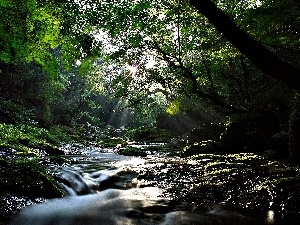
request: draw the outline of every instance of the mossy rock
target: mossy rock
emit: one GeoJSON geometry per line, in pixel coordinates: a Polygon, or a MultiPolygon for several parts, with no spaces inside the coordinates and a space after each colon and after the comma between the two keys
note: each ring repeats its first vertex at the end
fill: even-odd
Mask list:
{"type": "Polygon", "coordinates": [[[62,196],[62,192],[57,183],[52,177],[45,167],[41,165],[37,159],[25,159],[9,160],[0,158],[0,194],[13,193],[28,197],[32,199],[41,197],[48,198],[53,198],[62,196]]]}
{"type": "Polygon", "coordinates": [[[127,147],[129,148],[120,149],[118,153],[122,155],[131,156],[147,156],[147,154],[145,150],[145,149],[133,147],[127,147]]]}
{"type": "Polygon", "coordinates": [[[106,148],[113,148],[118,146],[119,145],[123,146],[127,144],[127,143],[124,139],[120,138],[114,138],[106,137],[108,138],[104,138],[97,144],[100,146],[106,148]]]}
{"type": "Polygon", "coordinates": [[[43,149],[48,155],[52,156],[61,155],[65,155],[65,152],[62,150],[54,146],[48,145],[46,145],[40,148],[43,149]]]}
{"type": "Polygon", "coordinates": [[[182,149],[173,146],[169,144],[165,144],[161,145],[151,145],[144,147],[144,150],[148,152],[155,153],[166,153],[170,155],[176,155],[180,153],[178,152],[182,149]]]}
{"type": "Polygon", "coordinates": [[[61,155],[52,155],[54,156],[50,156],[49,158],[51,162],[63,164],[61,163],[64,163],[71,161],[69,160],[66,158],[65,158],[61,155]]]}

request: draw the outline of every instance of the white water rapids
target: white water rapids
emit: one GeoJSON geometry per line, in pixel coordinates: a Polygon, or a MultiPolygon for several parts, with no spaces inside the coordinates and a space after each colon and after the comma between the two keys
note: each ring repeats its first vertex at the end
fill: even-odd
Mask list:
{"type": "Polygon", "coordinates": [[[36,205],[23,209],[17,217],[12,221],[11,225],[102,225],[151,225],[157,224],[166,225],[188,225],[197,224],[201,225],[208,224],[244,224],[252,224],[250,219],[240,214],[220,209],[212,210],[207,213],[199,214],[182,211],[177,211],[166,213],[158,211],[162,208],[163,199],[155,195],[160,191],[150,188],[123,190],[109,189],[96,194],[92,194],[81,196],[63,198],[54,200],[41,204],[36,205]]]}
{"type": "MultiPolygon", "coordinates": [[[[121,156],[116,154],[109,150],[105,151],[101,149],[89,149],[82,153],[86,155],[69,156],[74,161],[70,166],[58,168],[53,170],[58,177],[61,185],[66,193],[65,197],[58,199],[50,200],[44,203],[38,204],[24,208],[11,221],[10,225],[158,225],[236,225],[259,224],[248,217],[232,209],[220,206],[206,212],[195,209],[187,210],[173,210],[169,199],[165,198],[162,191],[158,188],[140,184],[136,179],[137,175],[136,171],[147,165],[147,159],[132,157],[121,156]]],[[[268,221],[264,220],[262,224],[273,224],[271,216],[268,221]]]]}

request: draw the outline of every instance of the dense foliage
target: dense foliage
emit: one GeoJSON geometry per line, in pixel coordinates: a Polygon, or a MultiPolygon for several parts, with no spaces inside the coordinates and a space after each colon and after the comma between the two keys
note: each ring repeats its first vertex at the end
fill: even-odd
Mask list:
{"type": "Polygon", "coordinates": [[[0,3],[0,123],[15,124],[27,124],[51,129],[54,125],[76,126],[80,124],[90,124],[100,126],[109,124],[118,127],[150,125],[167,128],[166,121],[179,122],[181,127],[185,126],[190,129],[203,123],[216,122],[224,123],[229,115],[228,125],[237,118],[243,117],[242,122],[249,116],[258,115],[263,111],[269,111],[275,117],[281,132],[285,132],[293,138],[288,139],[292,147],[296,129],[292,118],[290,123],[290,115],[295,115],[297,107],[291,103],[299,86],[298,82],[300,47],[299,36],[300,6],[297,0],[274,1],[270,0],[252,1],[235,1],[213,0],[191,1],[142,0],[136,1],[98,1],[94,0],[74,1],[5,0],[0,3]]]}
{"type": "MultiPolygon", "coordinates": [[[[134,0],[0,0],[0,214],[7,209],[6,197],[26,196],[32,201],[40,201],[36,198],[54,198],[62,194],[52,176],[42,164],[63,161],[60,155],[65,153],[58,147],[64,143],[90,144],[104,148],[113,148],[116,153],[133,156],[144,156],[158,152],[185,157],[192,156],[201,159],[203,153],[211,153],[211,159],[202,161],[210,164],[212,160],[217,160],[213,154],[236,153],[244,152],[251,157],[253,152],[282,161],[300,163],[300,0],[134,0]],[[128,146],[128,141],[168,143],[164,145],[151,145],[147,149],[128,146]]],[[[275,206],[292,205],[298,201],[289,202],[296,193],[299,179],[281,178],[280,173],[291,174],[288,166],[283,171],[274,163],[274,172],[268,172],[267,161],[259,165],[255,155],[252,165],[244,167],[239,159],[222,163],[224,169],[220,170],[219,163],[205,166],[212,171],[207,174],[216,178],[216,185],[209,185],[202,190],[191,190],[196,194],[192,199],[184,190],[189,190],[183,185],[176,185],[173,191],[179,201],[186,199],[206,200],[211,190],[219,197],[224,190],[215,188],[226,180],[231,194],[234,187],[248,207],[250,202],[241,191],[241,186],[252,180],[259,167],[268,178],[258,193],[268,193],[278,187],[278,196],[288,194],[284,201],[271,199],[262,202],[274,202],[275,206]],[[291,181],[293,190],[281,188],[291,181]],[[276,180],[268,179],[273,173],[276,180]],[[231,181],[239,185],[233,186],[231,181]]],[[[167,170],[168,163],[162,163],[156,176],[166,179],[165,173],[186,179],[186,169],[177,163],[173,170],[167,170]]],[[[198,172],[194,176],[199,178],[199,168],[204,172],[200,164],[194,164],[198,172]]],[[[260,205],[261,201],[254,199],[253,203],[260,205]]]]}

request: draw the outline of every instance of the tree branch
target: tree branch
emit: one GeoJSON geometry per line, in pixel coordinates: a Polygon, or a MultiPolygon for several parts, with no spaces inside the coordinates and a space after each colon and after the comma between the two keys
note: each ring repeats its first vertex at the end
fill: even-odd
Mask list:
{"type": "Polygon", "coordinates": [[[162,55],[162,59],[166,61],[169,65],[169,66],[175,70],[181,70],[182,72],[182,76],[191,82],[192,86],[192,92],[202,98],[210,100],[210,101],[219,106],[230,111],[245,112],[246,110],[230,105],[227,103],[223,101],[217,96],[214,94],[206,93],[199,89],[199,86],[197,80],[197,76],[194,76],[194,74],[188,68],[184,66],[182,62],[180,61],[175,57],[171,57],[161,48],[156,40],[153,40],[152,44],[155,49],[156,50],[162,55]],[[173,60],[172,62],[172,58],[177,60],[177,65],[173,60]]]}
{"type": "Polygon", "coordinates": [[[247,33],[241,29],[224,13],[210,0],[190,0],[191,5],[192,5],[213,24],[217,29],[220,32],[254,64],[258,68],[264,73],[274,78],[282,81],[292,88],[300,91],[300,69],[287,62],[284,61],[277,56],[262,45],[247,33]]]}

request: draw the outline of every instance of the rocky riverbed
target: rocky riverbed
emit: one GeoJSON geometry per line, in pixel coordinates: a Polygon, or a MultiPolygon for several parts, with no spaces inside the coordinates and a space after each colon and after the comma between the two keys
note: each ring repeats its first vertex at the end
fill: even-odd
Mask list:
{"type": "MultiPolygon", "coordinates": [[[[275,161],[271,161],[257,155],[248,153],[220,155],[212,154],[202,154],[184,158],[151,152],[151,154],[143,157],[132,157],[119,155],[112,149],[105,149],[93,147],[85,148],[75,148],[71,146],[65,146],[65,152],[69,154],[61,158],[61,162],[52,162],[47,156],[42,162],[59,184],[64,193],[64,197],[56,203],[47,203],[55,205],[64,205],[66,196],[86,196],[95,195],[101,199],[105,197],[109,190],[113,190],[113,196],[124,196],[109,198],[111,203],[116,202],[131,206],[118,213],[125,214],[132,209],[133,222],[141,221],[145,224],[166,223],[180,216],[187,221],[196,217],[189,214],[201,214],[201,221],[209,215],[208,212],[222,213],[226,211],[226,217],[231,213],[246,216],[263,224],[296,224],[294,218],[299,218],[300,211],[299,207],[300,199],[298,192],[300,185],[300,174],[298,168],[285,165],[275,161]],[[155,197],[144,197],[143,204],[147,201],[148,206],[132,206],[132,201],[147,190],[155,190],[155,197]]],[[[1,196],[1,210],[10,213],[31,204],[48,201],[46,195],[39,198],[14,194],[7,192],[1,196]]],[[[46,207],[49,214],[54,213],[46,207]]],[[[101,216],[97,215],[95,220],[99,220],[101,216]]],[[[85,206],[77,204],[79,208],[85,206]]],[[[198,219],[196,224],[201,224],[198,219]]],[[[225,219],[221,216],[219,220],[225,219]]],[[[86,200],[79,197],[84,202],[86,200]]]]}

